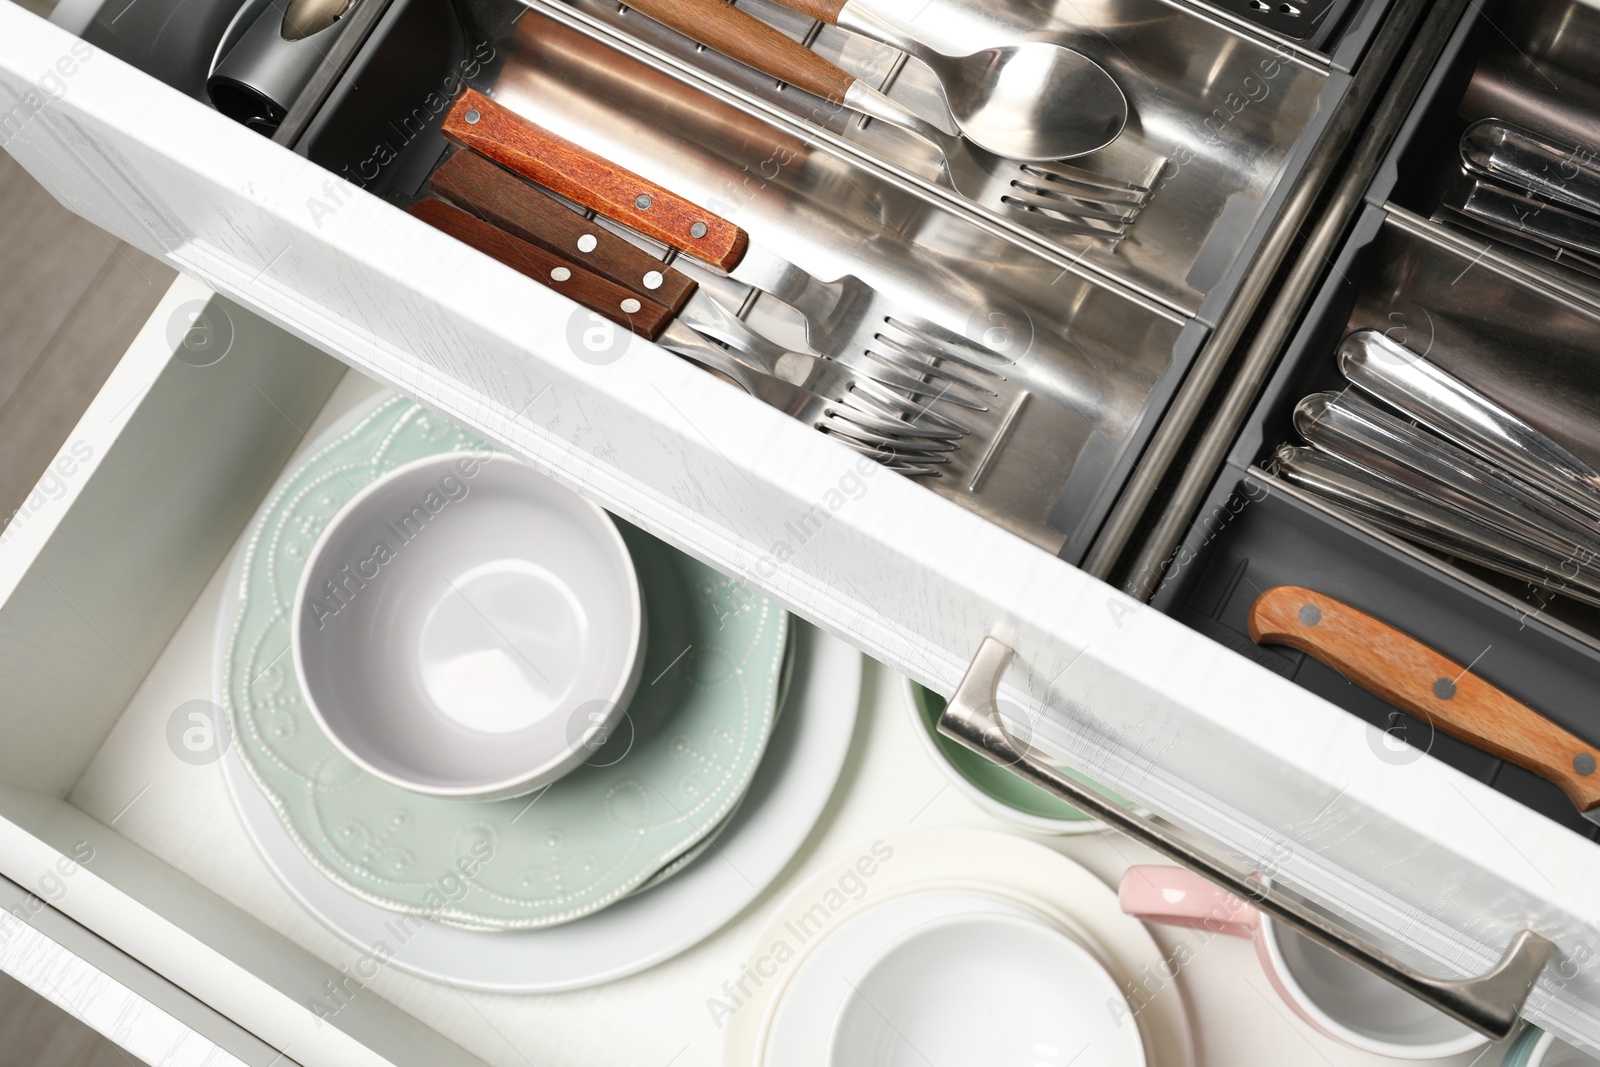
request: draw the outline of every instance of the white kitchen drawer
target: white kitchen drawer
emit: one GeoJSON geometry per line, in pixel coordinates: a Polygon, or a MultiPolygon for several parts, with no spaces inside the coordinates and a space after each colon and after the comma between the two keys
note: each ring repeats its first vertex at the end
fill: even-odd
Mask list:
{"type": "MultiPolygon", "coordinates": [[[[30,569],[60,589],[44,589],[68,615],[51,620],[25,596],[0,610],[9,651],[19,619],[49,626],[52,647],[74,658],[85,681],[69,693],[57,664],[35,677],[54,715],[47,730],[58,760],[49,767],[7,766],[6,777],[34,787],[0,794],[0,864],[36,895],[0,880],[0,904],[34,929],[1,914],[0,967],[56,982],[55,1000],[102,1026],[114,1006],[127,1049],[147,1056],[157,1035],[205,1067],[380,1064],[408,1067],[671,1063],[678,1067],[719,1064],[726,1034],[708,1007],[794,886],[870,841],[952,828],[995,829],[1000,825],[950,784],[914,736],[900,679],[887,669],[867,673],[848,767],[813,834],[773,887],[713,936],[649,970],[578,993],[506,995],[458,989],[385,967],[372,976],[356,970],[371,950],[347,943],[317,923],[267,868],[234,811],[219,764],[179,760],[167,731],[189,702],[210,693],[213,646],[228,563],[207,567],[251,510],[226,504],[260,497],[278,475],[273,462],[292,451],[291,466],[306,458],[307,440],[381,387],[231,305],[211,304],[208,323],[233,322],[236,341],[222,363],[201,368],[173,359],[164,337],[175,315],[185,322],[206,288],[181,277],[64,451],[90,454],[89,466],[64,477],[62,499],[29,515],[23,527],[50,542],[30,569]],[[261,462],[240,462],[246,452],[204,448],[194,432],[169,432],[176,416],[200,403],[239,428],[261,462]],[[72,581],[90,554],[69,553],[78,526],[123,582],[72,581]],[[228,1017],[211,1013],[61,915],[74,915],[228,1017]],[[319,1019],[330,999],[324,984],[353,973],[364,983],[338,1012],[319,1019]],[[165,496],[163,507],[135,513],[125,501],[149,498],[175,478],[210,492],[165,496]],[[134,565],[157,539],[170,539],[171,555],[141,576],[134,565]],[[113,684],[91,695],[90,677],[113,684]]],[[[1205,1067],[1274,1067],[1307,1055],[1337,1067],[1377,1067],[1389,1061],[1334,1044],[1273,1006],[1248,942],[1157,928],[1163,959],[1186,959],[1175,989],[1151,975],[1130,976],[1162,1014],[1185,1002],[1205,1067]]],[[[1108,833],[1047,840],[1111,886],[1131,864],[1156,860],[1148,850],[1108,833]]],[[[1447,1067],[1494,1067],[1503,1047],[1446,1060],[1447,1067]]]]}
{"type": "MultiPolygon", "coordinates": [[[[1004,688],[1013,724],[1054,756],[1318,900],[1354,928],[1434,973],[1479,974],[1529,925],[1559,946],[1525,1013],[1559,1034],[1600,1047],[1600,979],[1588,964],[1600,935],[1600,849],[1431,759],[1399,766],[1380,758],[1363,723],[910,480],[859,466],[857,457],[643,341],[604,366],[578,360],[563,340],[575,305],[337,180],[318,168],[16,8],[0,6],[0,105],[6,148],[70,207],[355,367],[494,440],[630,521],[779,599],[794,611],[934,689],[951,693],[984,637],[993,634],[1018,651],[1004,688]]],[[[0,707],[9,743],[0,754],[0,872],[27,886],[85,834],[106,843],[60,908],[275,1044],[315,1049],[305,1063],[429,1062],[431,1034],[384,1002],[362,1003],[321,1029],[287,989],[318,982],[319,964],[63,800],[334,385],[331,364],[306,345],[247,345],[208,368],[169,358],[168,303],[130,351],[63,452],[72,470],[0,544],[0,707]]]]}

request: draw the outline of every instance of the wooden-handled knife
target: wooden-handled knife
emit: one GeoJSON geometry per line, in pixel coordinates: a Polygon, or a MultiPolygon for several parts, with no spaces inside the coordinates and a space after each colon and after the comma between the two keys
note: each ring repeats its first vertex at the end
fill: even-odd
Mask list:
{"type": "Polygon", "coordinates": [[[596,225],[474,151],[459,151],[439,166],[428,179],[428,190],[511,235],[582,264],[600,276],[678,314],[696,292],[695,281],[603,227],[596,225]]]}
{"type": "Polygon", "coordinates": [[[742,260],[749,245],[748,235],[738,227],[683,198],[552,133],[469,89],[447,111],[441,130],[449,140],[480,153],[509,170],[676,249],[730,272],[742,260]]]}
{"type": "Polygon", "coordinates": [[[1590,822],[1600,822],[1600,751],[1457,663],[1389,625],[1335,599],[1302,587],[1278,586],[1263,593],[1250,608],[1250,636],[1259,643],[1286,645],[1307,653],[1398,708],[1430,722],[1448,734],[1558,784],[1590,822]]]}
{"type": "Polygon", "coordinates": [[[501,231],[494,226],[440,199],[425,199],[412,204],[406,211],[423,221],[557,291],[632,332],[655,341],[674,319],[674,309],[635,295],[633,291],[596,274],[574,261],[501,231]]]}

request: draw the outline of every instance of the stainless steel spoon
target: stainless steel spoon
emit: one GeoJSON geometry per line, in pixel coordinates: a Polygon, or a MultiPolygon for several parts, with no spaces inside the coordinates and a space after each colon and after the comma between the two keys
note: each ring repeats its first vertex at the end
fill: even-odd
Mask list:
{"type": "MultiPolygon", "coordinates": [[[[1079,156],[1102,149],[1120,135],[1129,114],[1126,98],[1105,70],[1079,53],[1043,41],[992,48],[966,57],[947,57],[863,13],[855,12],[840,26],[879,39],[930,64],[945,78],[950,114],[930,123],[771,25],[724,0],[629,0],[627,6],[730,58],[830,102],[904,128],[937,144],[950,160],[953,185],[959,158],[952,158],[969,143],[997,156],[1021,162],[1046,162],[1079,156]]],[[[845,8],[841,0],[779,0],[793,8],[833,21],[845,8]]]]}
{"type": "Polygon", "coordinates": [[[333,25],[349,10],[355,0],[289,0],[284,13],[281,33],[284,40],[293,41],[305,39],[333,25]]]}
{"type": "Polygon", "coordinates": [[[1026,162],[1040,162],[1070,158],[1107,145],[1122,132],[1130,112],[1127,99],[1111,75],[1097,63],[1082,54],[1050,41],[1032,41],[986,48],[961,56],[946,55],[849,0],[777,0],[782,6],[906,53],[930,67],[942,84],[950,114],[962,134],[983,149],[1000,156],[1026,162]]]}

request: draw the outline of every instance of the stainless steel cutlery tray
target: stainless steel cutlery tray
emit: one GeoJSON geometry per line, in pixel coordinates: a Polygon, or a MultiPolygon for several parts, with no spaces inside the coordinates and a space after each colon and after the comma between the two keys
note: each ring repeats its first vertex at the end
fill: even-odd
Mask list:
{"type": "MultiPolygon", "coordinates": [[[[1042,253],[1018,247],[926,190],[865,165],[851,153],[826,141],[809,141],[543,12],[508,3],[477,3],[465,34],[467,56],[493,56],[473,83],[512,111],[715,211],[749,232],[752,239],[824,279],[855,275],[882,293],[1000,351],[1007,363],[986,383],[993,391],[983,411],[951,408],[971,429],[944,475],[925,483],[1051,552],[1080,560],[1157,417],[1178,385],[1205,329],[1173,308],[1080,265],[1061,266],[1042,253]],[[944,271],[983,297],[975,306],[940,286],[944,271]]],[[[393,101],[389,114],[376,113],[364,87],[409,62],[428,42],[383,42],[308,132],[308,154],[331,168],[352,153],[342,147],[408,130],[411,101],[393,101]],[[360,121],[347,120],[343,111],[360,106],[360,121]]],[[[414,139],[399,144],[380,181],[398,201],[411,198],[444,147],[436,121],[414,139]]],[[[746,319],[782,336],[785,308],[757,299],[743,307],[746,319]]],[[[396,0],[414,8],[431,0],[396,0]]],[[[848,361],[854,352],[829,353],[848,361]]]]}
{"type": "Polygon", "coordinates": [[[1552,604],[1526,586],[1467,563],[1432,555],[1337,513],[1262,469],[1280,443],[1299,440],[1289,416],[1302,396],[1347,387],[1333,357],[1341,339],[1354,330],[1375,327],[1501,402],[1589,460],[1600,458],[1600,306],[1578,304],[1542,286],[1539,279],[1402,210],[1367,207],[1240,437],[1151,603],[1180,620],[1368,721],[1374,754],[1397,763],[1434,755],[1586,837],[1600,836],[1554,784],[1453,739],[1426,722],[1407,716],[1311,657],[1288,648],[1257,646],[1248,633],[1247,611],[1261,592],[1281,584],[1306,586],[1356,606],[1446,654],[1591,742],[1600,744],[1600,718],[1593,699],[1600,672],[1600,613],[1561,597],[1552,604]]]}
{"type": "MultiPolygon", "coordinates": [[[[1349,78],[1284,44],[1273,44],[1162,0],[1121,0],[934,7],[917,16],[917,28],[930,42],[960,53],[965,42],[1041,35],[1038,27],[1107,68],[1128,97],[1131,118],[1121,136],[1106,149],[1068,162],[1101,178],[1150,186],[1150,199],[1119,242],[1073,235],[1050,222],[1003,209],[997,202],[1014,176],[1014,165],[997,168],[975,200],[960,194],[941,178],[941,156],[931,144],[880,121],[870,121],[752,71],[620,5],[599,0],[531,0],[531,8],[647,55],[661,67],[719,91],[804,137],[884,165],[919,190],[981,221],[1016,247],[1035,251],[1061,266],[1076,265],[1097,271],[1179,311],[1210,323],[1220,314],[1331,110],[1349,78]]],[[[915,110],[938,108],[936,84],[927,68],[884,47],[806,19],[767,0],[740,0],[740,7],[779,28],[915,110]]]]}

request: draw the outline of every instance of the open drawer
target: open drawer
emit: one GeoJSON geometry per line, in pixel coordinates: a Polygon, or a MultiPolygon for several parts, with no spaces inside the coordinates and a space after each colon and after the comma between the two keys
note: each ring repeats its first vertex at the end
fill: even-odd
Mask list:
{"type": "MultiPolygon", "coordinates": [[[[1017,652],[1002,689],[1038,748],[1309,897],[1366,937],[1432,974],[1481,974],[1530,926],[1559,947],[1525,1007],[1528,1017],[1578,1042],[1600,1045],[1600,979],[1582,965],[1600,931],[1600,851],[1590,842],[1433,760],[1401,768],[1374,756],[1362,725],[1331,704],[1096,580],[973,511],[899,476],[862,467],[860,458],[643,341],[603,364],[581,359],[565,339],[576,306],[154,81],[31,17],[0,8],[0,85],[16,104],[5,146],[66,203],[310,342],[196,367],[160,347],[166,324],[157,323],[87,416],[79,434],[90,453],[59,500],[47,501],[0,546],[0,651],[8,678],[0,872],[27,886],[86,834],[105,844],[61,909],[279,1046],[306,1063],[450,1062],[452,1053],[400,1010],[359,1000],[322,1028],[294,991],[332,976],[63,797],[180,623],[276,471],[328,397],[337,368],[317,348],[471,428],[637,525],[774,597],[790,609],[938,692],[953,692],[982,641],[992,635],[1017,652]]],[[[1063,278],[1179,332],[1192,326],[1110,279],[1070,272],[1063,278]]]]}

